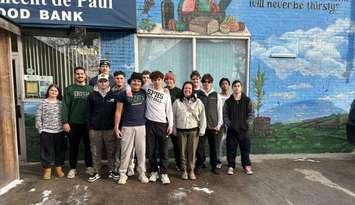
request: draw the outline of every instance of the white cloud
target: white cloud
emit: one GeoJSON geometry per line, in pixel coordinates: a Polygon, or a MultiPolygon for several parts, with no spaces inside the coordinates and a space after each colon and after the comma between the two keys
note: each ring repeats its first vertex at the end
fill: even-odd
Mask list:
{"type": "Polygon", "coordinates": [[[270,95],[273,97],[279,97],[280,99],[289,100],[296,98],[296,93],[293,91],[289,92],[285,92],[273,93],[270,95]]]}
{"type": "Polygon", "coordinates": [[[301,84],[297,84],[289,85],[287,88],[295,90],[304,89],[309,89],[314,87],[310,84],[306,83],[299,83],[301,84]]]}
{"type": "Polygon", "coordinates": [[[273,36],[263,42],[274,42],[275,38],[283,42],[276,45],[263,45],[254,41],[252,43],[252,55],[264,61],[270,68],[275,70],[277,76],[281,79],[285,79],[286,77],[294,72],[299,72],[304,75],[327,77],[330,76],[334,76],[342,79],[346,70],[346,61],[342,59],[341,54],[338,48],[348,42],[348,39],[346,34],[351,32],[353,24],[348,18],[344,19],[339,19],[333,24],[324,29],[318,27],[307,30],[297,30],[285,33],[278,37],[273,36]],[[270,58],[270,54],[275,52],[288,53],[293,52],[298,49],[298,55],[295,59],[283,58],[270,58]]]}
{"type": "Polygon", "coordinates": [[[351,91],[349,92],[344,92],[337,94],[333,95],[325,96],[318,98],[321,100],[327,100],[335,102],[338,101],[342,102],[345,101],[349,101],[349,99],[351,100],[355,98],[355,91],[351,91]]]}

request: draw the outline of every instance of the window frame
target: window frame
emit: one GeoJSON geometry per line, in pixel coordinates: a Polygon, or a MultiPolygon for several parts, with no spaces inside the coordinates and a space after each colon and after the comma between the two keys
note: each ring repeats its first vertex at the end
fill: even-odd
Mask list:
{"type": "Polygon", "coordinates": [[[139,49],[139,39],[142,38],[159,38],[170,39],[168,38],[175,39],[191,39],[192,43],[192,70],[197,70],[196,65],[197,67],[197,51],[196,42],[201,39],[206,40],[245,40],[247,43],[247,54],[246,58],[247,60],[246,65],[246,69],[245,90],[247,95],[249,95],[249,85],[250,56],[251,56],[250,49],[250,39],[251,37],[249,33],[248,34],[230,35],[202,35],[170,34],[169,35],[165,34],[159,34],[141,33],[137,33],[134,38],[135,60],[134,65],[135,63],[135,71],[139,73],[139,57],[138,53],[140,52],[139,49]]]}

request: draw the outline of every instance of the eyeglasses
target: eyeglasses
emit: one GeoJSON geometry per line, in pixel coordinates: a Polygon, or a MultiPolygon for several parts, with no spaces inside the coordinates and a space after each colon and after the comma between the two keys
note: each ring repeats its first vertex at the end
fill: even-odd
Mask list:
{"type": "Polygon", "coordinates": [[[209,81],[205,81],[202,83],[206,83],[211,84],[213,82],[209,81]]]}

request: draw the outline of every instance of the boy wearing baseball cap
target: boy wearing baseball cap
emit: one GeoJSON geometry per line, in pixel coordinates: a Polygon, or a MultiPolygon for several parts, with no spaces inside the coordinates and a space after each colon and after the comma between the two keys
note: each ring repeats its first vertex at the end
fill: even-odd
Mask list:
{"type": "Polygon", "coordinates": [[[110,90],[109,81],[109,75],[102,73],[98,75],[97,87],[88,97],[89,133],[91,150],[92,154],[94,168],[95,172],[89,177],[88,181],[93,182],[99,179],[100,177],[99,171],[101,170],[101,162],[103,145],[105,146],[107,153],[108,166],[109,170],[109,175],[115,175],[114,179],[118,179],[118,174],[113,173],[114,168],[115,150],[115,138],[113,134],[114,124],[114,117],[113,113],[115,112],[116,104],[116,93],[110,90]]]}

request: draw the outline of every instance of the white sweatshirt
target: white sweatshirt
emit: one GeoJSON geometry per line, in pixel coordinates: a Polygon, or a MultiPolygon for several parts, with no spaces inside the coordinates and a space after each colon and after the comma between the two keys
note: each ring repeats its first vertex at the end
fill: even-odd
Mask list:
{"type": "Polygon", "coordinates": [[[143,87],[146,91],[147,101],[146,107],[146,111],[145,115],[148,120],[156,122],[167,123],[169,128],[173,128],[173,114],[172,107],[171,98],[169,93],[165,93],[163,88],[159,90],[154,89],[152,84],[151,84],[143,86],[143,87]]]}

